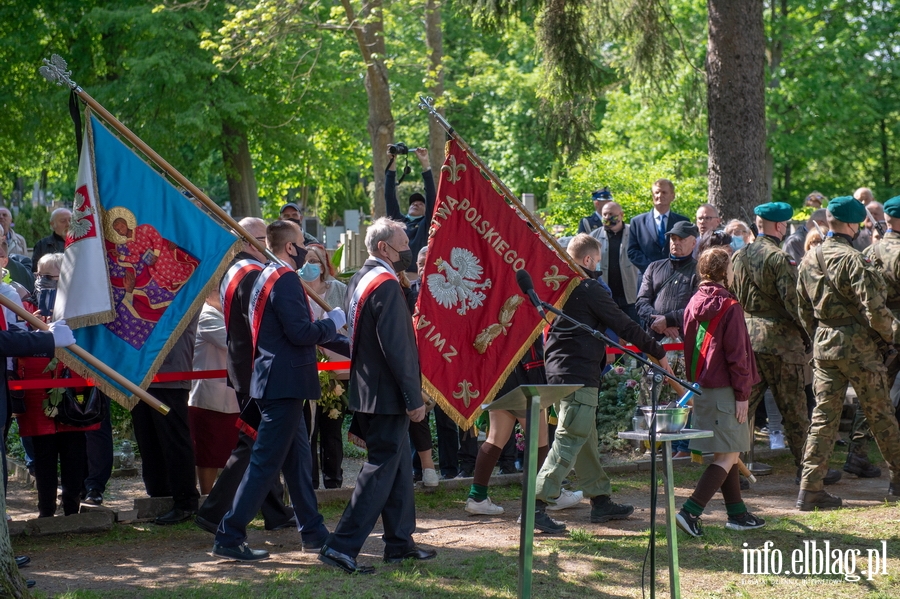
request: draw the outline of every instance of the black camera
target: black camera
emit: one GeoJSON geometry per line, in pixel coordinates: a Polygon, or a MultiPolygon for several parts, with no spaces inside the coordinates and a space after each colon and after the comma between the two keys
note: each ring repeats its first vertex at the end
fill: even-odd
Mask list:
{"type": "Polygon", "coordinates": [[[388,144],[388,152],[393,155],[407,155],[410,151],[407,145],[403,143],[398,143],[394,144],[388,144]]]}

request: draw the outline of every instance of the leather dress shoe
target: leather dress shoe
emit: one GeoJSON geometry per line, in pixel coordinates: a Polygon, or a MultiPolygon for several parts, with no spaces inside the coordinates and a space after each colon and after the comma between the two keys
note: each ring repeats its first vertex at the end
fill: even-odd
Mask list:
{"type": "Polygon", "coordinates": [[[213,547],[212,554],[214,556],[230,560],[245,561],[257,561],[269,558],[269,553],[264,550],[252,550],[246,542],[234,547],[226,547],[222,546],[216,542],[213,547]]]}
{"type": "Polygon", "coordinates": [[[157,525],[172,525],[184,522],[192,518],[197,512],[193,510],[183,510],[179,508],[174,508],[169,512],[156,518],[154,521],[157,525]]]}
{"type": "Polygon", "coordinates": [[[36,581],[31,579],[27,580],[26,581],[26,585],[29,589],[34,587],[35,585],[36,587],[36,581]]]}
{"type": "Polygon", "coordinates": [[[412,549],[400,554],[391,554],[385,553],[383,559],[384,563],[399,563],[407,559],[411,559],[421,561],[433,559],[436,555],[436,551],[432,549],[424,549],[415,545],[412,549]]]}
{"type": "Polygon", "coordinates": [[[319,560],[329,565],[343,569],[346,573],[372,574],[376,571],[372,566],[365,566],[357,564],[356,560],[349,556],[324,545],[319,554],[319,560]]]}
{"type": "Polygon", "coordinates": [[[302,539],[302,551],[306,553],[319,553],[325,545],[327,538],[327,534],[316,540],[312,540],[302,539]]]}
{"type": "Polygon", "coordinates": [[[212,534],[216,534],[217,532],[218,525],[198,515],[195,519],[194,522],[198,527],[212,534]]]}
{"type": "Polygon", "coordinates": [[[30,557],[26,555],[22,555],[20,556],[16,556],[15,559],[17,567],[20,568],[26,567],[31,561],[30,557]]]}
{"type": "Polygon", "coordinates": [[[97,489],[91,489],[88,490],[82,502],[91,505],[97,506],[102,505],[103,501],[102,493],[97,489]]]}
{"type": "Polygon", "coordinates": [[[274,531],[291,528],[292,528],[296,531],[298,524],[295,516],[292,516],[290,519],[280,524],[272,526],[267,526],[264,528],[268,531],[274,531]]]}

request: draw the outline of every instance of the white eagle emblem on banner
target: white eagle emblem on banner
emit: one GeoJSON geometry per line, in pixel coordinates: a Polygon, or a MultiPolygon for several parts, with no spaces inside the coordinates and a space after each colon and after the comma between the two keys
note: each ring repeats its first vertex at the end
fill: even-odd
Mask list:
{"type": "Polygon", "coordinates": [[[479,283],[483,273],[483,269],[480,265],[479,260],[471,251],[463,248],[452,248],[449,262],[439,257],[435,263],[439,272],[428,275],[427,280],[428,289],[439,304],[448,309],[460,304],[457,310],[458,314],[465,315],[469,309],[475,309],[481,306],[487,295],[479,290],[491,288],[491,280],[487,279],[484,283],[479,283]]]}

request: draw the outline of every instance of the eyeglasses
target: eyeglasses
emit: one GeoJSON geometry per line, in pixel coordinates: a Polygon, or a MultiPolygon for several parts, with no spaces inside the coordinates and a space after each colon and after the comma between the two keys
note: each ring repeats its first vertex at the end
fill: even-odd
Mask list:
{"type": "Polygon", "coordinates": [[[707,216],[705,217],[697,217],[697,221],[717,220],[719,219],[719,217],[715,217],[707,216]]]}

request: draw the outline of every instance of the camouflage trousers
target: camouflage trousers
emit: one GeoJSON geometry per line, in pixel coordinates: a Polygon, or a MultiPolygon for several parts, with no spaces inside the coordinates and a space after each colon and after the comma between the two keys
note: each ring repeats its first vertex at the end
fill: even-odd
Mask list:
{"type": "Polygon", "coordinates": [[[749,399],[749,415],[754,414],[767,389],[771,389],[777,406],[783,417],[783,425],[786,440],[794,457],[795,466],[799,468],[802,462],[809,424],[804,387],[803,364],[787,364],[779,356],[757,353],[755,355],[760,382],[753,386],[749,399]]]}
{"type": "Polygon", "coordinates": [[[589,498],[611,494],[611,483],[601,464],[596,419],[598,396],[598,387],[583,387],[560,400],[558,424],[551,448],[537,475],[536,482],[536,500],[552,503],[560,494],[563,481],[574,466],[578,474],[579,487],[583,492],[584,496],[589,498]]]}
{"type": "Polygon", "coordinates": [[[900,433],[893,409],[888,399],[887,375],[884,371],[874,372],[864,370],[852,361],[814,360],[814,386],[816,401],[804,453],[801,489],[811,491],[821,491],[839,427],[841,412],[847,388],[850,383],[857,390],[860,406],[871,424],[871,429],[874,437],[891,470],[891,482],[900,482],[900,433]]]}
{"type": "MultiPolygon", "coordinates": [[[[857,454],[863,456],[868,456],[869,442],[873,436],[864,413],[862,409],[857,409],[850,433],[850,443],[848,449],[848,454],[857,454]]],[[[900,372],[900,359],[895,359],[888,368],[887,377],[887,392],[900,372]]],[[[899,403],[894,416],[900,421],[900,405],[899,403]]]]}

